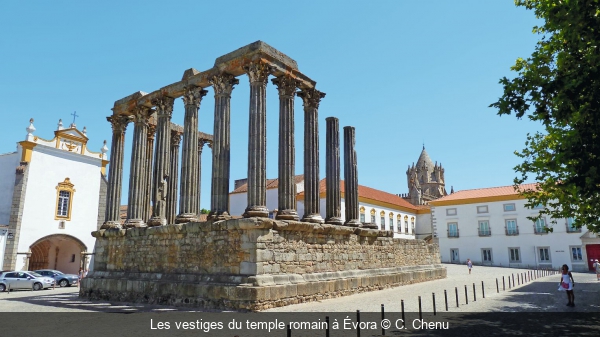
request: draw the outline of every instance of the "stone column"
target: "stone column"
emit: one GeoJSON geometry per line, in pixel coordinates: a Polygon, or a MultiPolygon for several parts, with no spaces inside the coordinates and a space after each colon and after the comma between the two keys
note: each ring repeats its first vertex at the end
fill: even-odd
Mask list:
{"type": "Polygon", "coordinates": [[[152,207],[150,206],[155,202],[152,196],[153,166],[154,138],[155,140],[156,124],[148,124],[148,130],[146,148],[146,169],[144,173],[144,178],[146,182],[144,198],[144,205],[143,218],[146,222],[150,219],[152,207]]]}
{"type": "Polygon", "coordinates": [[[246,217],[268,217],[268,210],[266,206],[266,87],[269,74],[269,66],[262,62],[258,61],[252,63],[245,68],[250,82],[249,136],[248,147],[248,177],[247,207],[243,216],[246,217]]]}
{"type": "Polygon", "coordinates": [[[344,169],[345,191],[345,210],[346,220],[345,225],[352,227],[359,227],[361,224],[359,220],[358,182],[357,171],[357,158],[355,148],[355,128],[347,125],[344,129],[344,169]]]}
{"type": "Polygon", "coordinates": [[[195,88],[186,88],[183,98],[185,107],[184,128],[182,151],[181,184],[181,191],[179,209],[179,214],[176,220],[177,223],[183,223],[196,220],[198,214],[195,205],[199,197],[199,175],[196,173],[199,169],[198,150],[198,138],[199,134],[198,127],[198,112],[201,100],[208,92],[199,87],[195,88]]]}
{"type": "Polygon", "coordinates": [[[320,101],[326,94],[314,89],[304,89],[297,94],[303,99],[304,107],[304,174],[305,184],[304,188],[305,196],[304,202],[305,210],[302,221],[316,223],[324,223],[320,213],[319,180],[319,146],[318,123],[318,109],[320,101]]]}
{"type": "Polygon", "coordinates": [[[127,116],[114,115],[106,118],[112,124],[113,133],[111,147],[111,163],[109,167],[109,173],[107,195],[107,200],[105,222],[101,227],[102,229],[115,228],[120,228],[120,210],[122,186],[124,147],[125,133],[127,125],[131,119],[127,116]]]}
{"type": "Polygon", "coordinates": [[[167,215],[166,219],[168,224],[174,224],[176,219],[177,205],[177,189],[179,165],[179,151],[181,139],[181,133],[171,130],[171,139],[170,146],[171,144],[170,161],[170,176],[168,182],[167,205],[167,215]]]}
{"type": "Polygon", "coordinates": [[[279,162],[278,189],[278,211],[276,219],[289,220],[299,220],[296,208],[295,158],[294,123],[294,99],[298,82],[289,76],[282,76],[271,81],[278,87],[280,103],[279,110],[279,149],[278,158],[279,162]]]}
{"type": "Polygon", "coordinates": [[[199,139],[198,144],[198,160],[197,181],[198,195],[194,202],[194,207],[195,213],[199,216],[201,213],[201,189],[202,183],[201,185],[202,167],[202,157],[201,159],[203,147],[206,143],[206,141],[202,139],[199,139]]]}
{"type": "Polygon", "coordinates": [[[230,218],[228,213],[229,201],[230,158],[230,105],[231,95],[234,85],[238,84],[239,80],[232,75],[226,74],[214,76],[210,81],[214,89],[215,95],[215,103],[214,124],[213,139],[214,143],[213,152],[212,178],[211,185],[211,211],[209,217],[213,219],[221,220],[230,218]]]}
{"type": "Polygon", "coordinates": [[[130,167],[129,190],[128,196],[127,219],[124,227],[128,228],[135,227],[145,227],[145,213],[144,215],[146,197],[145,199],[147,183],[146,181],[147,161],[146,157],[147,153],[146,149],[148,134],[148,122],[150,109],[145,107],[138,107],[134,112],[133,118],[134,124],[134,132],[130,167]]]}
{"type": "Polygon", "coordinates": [[[334,117],[328,117],[326,120],[326,217],[325,222],[329,224],[342,225],[343,221],[341,217],[341,201],[340,178],[340,150],[339,127],[339,120],[334,117]]]}
{"type": "Polygon", "coordinates": [[[174,99],[167,96],[164,96],[152,102],[156,107],[157,118],[155,155],[153,184],[153,188],[152,192],[154,201],[153,208],[152,217],[148,222],[148,226],[154,226],[165,225],[167,221],[166,207],[168,190],[170,175],[169,169],[170,155],[170,143],[171,137],[170,130],[174,99]]]}

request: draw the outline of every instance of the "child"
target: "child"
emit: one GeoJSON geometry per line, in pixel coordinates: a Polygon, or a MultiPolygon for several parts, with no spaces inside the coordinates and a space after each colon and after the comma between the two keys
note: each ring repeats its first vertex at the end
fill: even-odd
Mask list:
{"type": "Polygon", "coordinates": [[[567,306],[575,307],[574,300],[574,291],[573,293],[574,280],[572,276],[571,272],[568,271],[568,267],[565,263],[562,267],[562,269],[561,280],[559,286],[559,290],[565,290],[567,294],[568,300],[567,306]]]}

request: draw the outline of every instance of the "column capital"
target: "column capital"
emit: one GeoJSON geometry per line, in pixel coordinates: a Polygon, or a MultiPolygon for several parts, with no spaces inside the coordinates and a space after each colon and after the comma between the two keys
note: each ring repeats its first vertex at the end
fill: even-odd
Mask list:
{"type": "Polygon", "coordinates": [[[307,108],[313,108],[318,109],[321,99],[325,97],[327,95],[326,94],[314,88],[309,88],[311,89],[302,89],[298,94],[299,97],[302,98],[304,107],[307,108]]]}
{"type": "Polygon", "coordinates": [[[267,63],[260,61],[255,61],[244,67],[244,71],[245,70],[249,78],[250,83],[259,83],[266,87],[268,77],[272,68],[267,63]]]}
{"type": "Polygon", "coordinates": [[[113,115],[105,118],[111,123],[111,128],[112,126],[113,133],[124,133],[126,129],[128,123],[132,121],[130,116],[118,115],[113,115]]]}
{"type": "Polygon", "coordinates": [[[200,102],[205,95],[209,92],[200,87],[186,87],[183,95],[182,98],[184,105],[193,105],[197,108],[199,108],[200,104],[200,102]]]}
{"type": "Polygon", "coordinates": [[[167,96],[163,96],[161,97],[153,100],[152,103],[156,108],[157,117],[164,116],[171,117],[173,111],[174,99],[174,98],[167,96]]]}
{"type": "Polygon", "coordinates": [[[156,128],[156,124],[153,124],[149,123],[148,126],[148,130],[147,137],[149,141],[153,141],[155,138],[156,128]]]}
{"type": "Polygon", "coordinates": [[[215,92],[215,96],[225,96],[230,97],[235,85],[239,84],[239,80],[232,75],[224,73],[214,76],[210,80],[209,78],[209,83],[212,85],[215,92]]]}
{"type": "Polygon", "coordinates": [[[179,146],[181,141],[182,135],[180,132],[175,131],[171,131],[171,146],[179,146]]]}
{"type": "Polygon", "coordinates": [[[296,90],[300,82],[294,78],[290,76],[285,75],[272,79],[272,83],[276,85],[278,89],[280,96],[294,97],[296,93],[296,90]]]}
{"type": "Polygon", "coordinates": [[[148,125],[148,122],[150,117],[153,112],[152,109],[144,106],[139,106],[135,108],[134,107],[132,118],[131,118],[135,125],[136,124],[143,124],[148,125]]]}

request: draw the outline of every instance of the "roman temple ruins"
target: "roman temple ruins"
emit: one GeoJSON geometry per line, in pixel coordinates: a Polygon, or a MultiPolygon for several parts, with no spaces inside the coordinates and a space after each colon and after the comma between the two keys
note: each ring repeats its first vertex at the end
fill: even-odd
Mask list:
{"type": "Polygon", "coordinates": [[[93,269],[83,281],[79,296],[92,299],[253,311],[334,297],[445,277],[446,271],[440,263],[438,246],[421,240],[393,239],[392,232],[364,227],[358,219],[358,175],[354,127],[343,127],[344,176],[346,208],[344,221],[341,216],[340,197],[340,140],[339,119],[327,117],[326,154],[327,195],[325,220],[320,216],[318,107],[325,94],[316,88],[316,82],[300,72],[295,61],[263,42],[258,41],[216,59],[214,67],[202,72],[192,69],[185,70],[182,80],[149,93],[138,92],[115,102],[112,116],[108,118],[113,127],[105,221],[100,230],[91,233],[96,239],[93,269]],[[243,218],[233,218],[228,212],[230,177],[230,98],[240,75],[247,75],[250,87],[248,155],[248,182],[247,205],[243,218]],[[275,219],[268,218],[269,211],[266,206],[266,89],[270,75],[279,92],[278,212],[275,219]],[[296,209],[294,115],[295,95],[302,99],[304,110],[304,144],[305,212],[299,215],[296,209]],[[200,194],[201,143],[212,142],[210,213],[207,221],[198,222],[200,194]],[[121,226],[119,212],[123,172],[124,133],[129,122],[134,124],[127,217],[121,226]],[[199,111],[202,99],[212,87],[215,97],[213,136],[201,135],[198,130],[199,111]],[[174,132],[171,123],[174,100],[180,97],[184,100],[185,116],[182,133],[174,132]],[[149,128],[149,120],[156,117],[155,130],[149,128]],[[177,155],[181,137],[181,164],[177,155]]]}

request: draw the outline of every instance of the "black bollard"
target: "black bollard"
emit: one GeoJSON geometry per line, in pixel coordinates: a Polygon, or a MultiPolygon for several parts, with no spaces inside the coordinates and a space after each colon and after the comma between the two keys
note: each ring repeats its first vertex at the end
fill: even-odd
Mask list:
{"type": "Polygon", "coordinates": [[[418,296],[419,313],[419,319],[422,320],[422,309],[421,300],[421,296],[418,296]]]}
{"type": "Polygon", "coordinates": [[[360,337],[360,310],[357,310],[357,337],[360,337]]]}
{"type": "Polygon", "coordinates": [[[435,293],[432,293],[433,307],[433,314],[436,315],[436,308],[435,293]]]}
{"type": "Polygon", "coordinates": [[[403,329],[405,326],[405,317],[404,302],[405,301],[401,300],[401,311],[402,315],[403,329]]]}
{"type": "Polygon", "coordinates": [[[473,285],[473,294],[474,298],[473,301],[476,301],[476,287],[474,282],[473,285]]]}
{"type": "Polygon", "coordinates": [[[503,283],[503,291],[507,290],[506,289],[505,284],[505,277],[504,276],[502,277],[503,283]]]}
{"type": "Polygon", "coordinates": [[[498,294],[499,292],[499,286],[498,279],[496,278],[497,292],[498,294]]]}
{"type": "Polygon", "coordinates": [[[482,281],[482,298],[485,298],[484,282],[485,281],[482,281]]]}
{"type": "Polygon", "coordinates": [[[455,287],[456,302],[456,306],[458,309],[459,305],[459,300],[457,287],[455,287]]]}
{"type": "MultiPolygon", "coordinates": [[[[383,321],[385,318],[385,313],[384,304],[381,304],[381,320],[383,321]]],[[[382,325],[382,336],[385,336],[385,330],[382,325]]]]}
{"type": "Polygon", "coordinates": [[[465,299],[467,305],[468,303],[468,292],[466,284],[464,287],[465,287],[465,299]]]}
{"type": "Polygon", "coordinates": [[[514,287],[515,286],[514,275],[513,273],[512,275],[512,286],[514,287]]]}
{"type": "Polygon", "coordinates": [[[447,312],[448,310],[448,303],[447,292],[448,291],[444,290],[445,302],[445,308],[447,312]]]}

